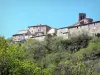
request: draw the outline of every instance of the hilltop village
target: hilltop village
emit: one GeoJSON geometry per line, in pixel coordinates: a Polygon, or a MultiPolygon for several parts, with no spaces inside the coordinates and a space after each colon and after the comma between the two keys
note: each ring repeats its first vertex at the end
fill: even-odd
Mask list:
{"type": "Polygon", "coordinates": [[[66,27],[58,28],[58,29],[50,27],[50,26],[42,24],[40,24],[33,26],[29,26],[27,30],[19,30],[18,33],[13,35],[12,37],[13,41],[18,42],[26,40],[31,38],[34,39],[41,41],[44,40],[44,39],[48,34],[53,36],[54,35],[58,36],[56,37],[61,37],[66,38],[66,39],[71,37],[74,36],[81,35],[79,34],[85,33],[89,35],[90,36],[94,36],[100,33],[100,21],[95,21],[94,23],[92,18],[87,18],[85,13],[79,13],[78,20],[78,22],[70,26],[66,27]]]}

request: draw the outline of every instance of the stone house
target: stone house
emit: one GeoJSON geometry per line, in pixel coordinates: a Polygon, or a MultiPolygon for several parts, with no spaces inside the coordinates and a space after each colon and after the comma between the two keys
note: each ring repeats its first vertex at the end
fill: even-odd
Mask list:
{"type": "Polygon", "coordinates": [[[20,30],[19,32],[18,30],[18,34],[14,34],[13,37],[13,41],[15,41],[16,42],[25,40],[29,38],[28,33],[28,31],[26,30],[20,30]]]}
{"type": "Polygon", "coordinates": [[[93,22],[93,19],[89,18],[87,18],[85,13],[79,13],[79,14],[78,18],[79,16],[78,22],[74,24],[71,26],[60,28],[57,30],[57,36],[64,37],[64,38],[68,38],[72,37],[77,36],[83,33],[86,34],[90,35],[88,36],[93,36],[99,33],[100,33],[100,21],[93,22]]]}
{"type": "Polygon", "coordinates": [[[39,24],[39,25],[34,26],[30,26],[29,25],[28,30],[32,36],[33,37],[46,35],[47,33],[47,32],[52,28],[46,25],[39,24]]]}
{"type": "Polygon", "coordinates": [[[39,25],[34,26],[30,26],[29,25],[28,30],[21,30],[17,33],[19,34],[14,34],[13,36],[13,40],[17,42],[17,41],[21,41],[29,39],[29,38],[41,40],[44,39],[44,36],[47,35],[48,31],[52,28],[46,25],[39,24],[39,25]]]}
{"type": "Polygon", "coordinates": [[[82,34],[82,33],[87,34],[90,36],[94,36],[99,33],[100,33],[100,21],[95,21],[97,22],[93,22],[89,24],[85,24],[76,26],[72,26],[68,27],[69,32],[70,36],[76,36],[82,34]]]}

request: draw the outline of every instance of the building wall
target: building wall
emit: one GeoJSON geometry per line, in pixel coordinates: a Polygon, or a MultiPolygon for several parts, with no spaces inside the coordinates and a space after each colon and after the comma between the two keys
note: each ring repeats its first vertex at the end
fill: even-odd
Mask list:
{"type": "Polygon", "coordinates": [[[26,34],[15,34],[17,35],[13,35],[13,40],[16,41],[21,41],[26,40],[30,38],[30,36],[26,34]]]}
{"type": "Polygon", "coordinates": [[[21,41],[25,40],[25,37],[22,35],[14,35],[13,38],[14,41],[21,41]]]}
{"type": "Polygon", "coordinates": [[[89,26],[89,34],[93,36],[97,34],[98,33],[100,33],[100,23],[95,23],[87,25],[89,26]]]}
{"type": "Polygon", "coordinates": [[[33,27],[35,26],[31,27],[29,27],[28,30],[29,30],[31,34],[35,34],[38,33],[41,35],[39,36],[44,35],[48,34],[47,33],[50,29],[50,27],[46,26],[41,26],[43,25],[39,26],[33,27]],[[41,33],[39,33],[39,32],[40,32],[41,33]]]}
{"type": "Polygon", "coordinates": [[[94,28],[95,30],[96,35],[98,33],[100,33],[100,23],[95,23],[94,26],[96,27],[94,28]]]}
{"type": "Polygon", "coordinates": [[[46,36],[42,36],[38,37],[31,38],[33,39],[41,41],[44,41],[45,37],[46,36]]]}
{"type": "Polygon", "coordinates": [[[68,38],[69,32],[68,28],[60,28],[62,29],[58,29],[57,32],[57,36],[60,37],[68,38]]]}
{"type": "Polygon", "coordinates": [[[51,27],[47,26],[46,27],[46,35],[50,29],[53,29],[51,27]]]}
{"type": "Polygon", "coordinates": [[[74,37],[79,35],[83,33],[86,34],[90,33],[89,32],[89,26],[87,25],[80,25],[82,26],[78,26],[71,28],[69,28],[69,30],[70,36],[68,37],[74,37]]]}
{"type": "Polygon", "coordinates": [[[51,34],[53,36],[55,34],[57,34],[57,29],[53,28],[51,28],[48,32],[47,34],[51,34]]]}
{"type": "Polygon", "coordinates": [[[36,32],[40,32],[40,31],[45,33],[46,31],[46,27],[31,27],[27,30],[29,30],[31,34],[35,34],[36,32]]]}
{"type": "Polygon", "coordinates": [[[94,36],[95,34],[95,26],[96,25],[92,24],[87,25],[89,26],[89,34],[90,36],[94,36]]]}
{"type": "Polygon", "coordinates": [[[91,24],[84,25],[73,27],[74,28],[69,28],[70,36],[75,36],[79,35],[83,33],[87,33],[89,36],[93,36],[98,33],[100,33],[100,23],[93,23],[91,24]]]}

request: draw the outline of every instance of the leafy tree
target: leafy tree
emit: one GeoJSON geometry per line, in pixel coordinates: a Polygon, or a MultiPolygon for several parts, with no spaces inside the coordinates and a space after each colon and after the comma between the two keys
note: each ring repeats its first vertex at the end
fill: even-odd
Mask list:
{"type": "Polygon", "coordinates": [[[39,66],[38,68],[37,64],[35,64],[32,60],[28,59],[27,60],[27,56],[30,54],[28,54],[24,51],[24,47],[18,44],[15,44],[9,45],[7,41],[2,37],[0,37],[0,75],[39,75],[43,73],[44,75],[48,73],[44,72],[44,68],[43,71],[39,66]]]}
{"type": "Polygon", "coordinates": [[[34,60],[35,63],[36,61],[37,65],[41,60],[44,56],[45,58],[46,52],[47,54],[47,49],[46,49],[44,41],[40,41],[40,42],[36,40],[31,39],[27,40],[23,45],[25,50],[28,54],[30,54],[28,58],[32,60],[34,60]]]}

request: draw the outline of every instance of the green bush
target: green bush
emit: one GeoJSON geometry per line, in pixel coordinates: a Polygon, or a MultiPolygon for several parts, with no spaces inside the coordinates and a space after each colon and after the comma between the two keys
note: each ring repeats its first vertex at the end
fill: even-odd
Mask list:
{"type": "Polygon", "coordinates": [[[14,43],[10,40],[5,40],[4,37],[0,37],[0,75],[99,75],[100,73],[100,38],[98,37],[90,38],[90,37],[86,35],[82,35],[68,39],[64,39],[59,37],[54,36],[54,37],[48,35],[48,37],[43,41],[39,41],[31,39],[28,40],[22,43],[14,43]]]}

